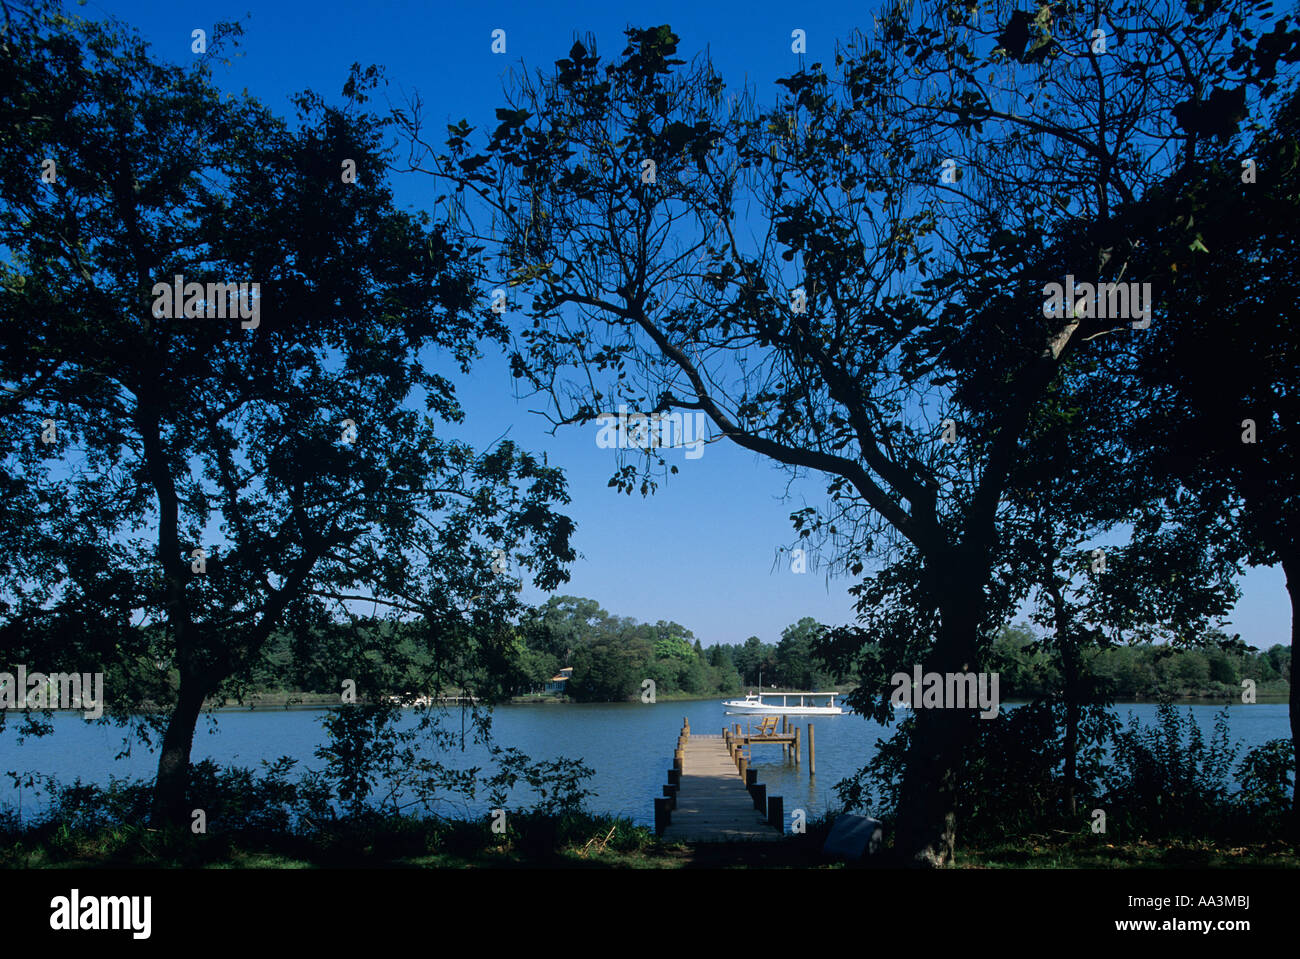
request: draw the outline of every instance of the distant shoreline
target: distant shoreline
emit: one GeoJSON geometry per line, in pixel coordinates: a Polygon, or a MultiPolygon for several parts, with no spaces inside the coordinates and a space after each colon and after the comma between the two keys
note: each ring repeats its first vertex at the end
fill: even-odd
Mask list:
{"type": "MultiPolygon", "coordinates": [[[[340,705],[337,696],[330,694],[268,694],[250,697],[245,703],[228,702],[222,705],[206,706],[204,711],[218,713],[320,710],[340,705]]],[[[542,705],[553,706],[632,705],[637,701],[609,701],[585,703],[551,697],[543,698],[516,697],[493,707],[542,705]]],[[[1174,705],[1201,705],[1240,706],[1247,705],[1234,700],[1205,696],[1180,696],[1173,699],[1174,705]]],[[[676,703],[715,702],[721,705],[723,701],[716,696],[675,697],[659,698],[655,705],[676,703]]],[[[1258,694],[1256,704],[1289,704],[1289,695],[1282,693],[1258,694]]],[[[1112,704],[1115,708],[1130,705],[1153,705],[1161,701],[1157,698],[1119,700],[1112,704]]],[[[1001,701],[1006,704],[1025,704],[1033,701],[1025,698],[1009,698],[1001,701]]],[[[50,709],[52,713],[82,713],[81,709],[50,709]]],[[[456,704],[450,702],[445,708],[454,708],[456,704]]],[[[141,710],[136,714],[146,714],[148,710],[141,710]]]]}
{"type": "MultiPolygon", "coordinates": [[[[255,698],[244,704],[229,704],[213,708],[214,712],[245,712],[273,710],[295,710],[318,709],[339,705],[337,697],[321,695],[308,702],[305,697],[280,695],[255,698]]],[[[585,703],[551,697],[545,698],[516,697],[497,706],[570,706],[635,704],[635,700],[585,703]]],[[[1235,706],[1248,705],[1236,701],[1213,697],[1195,696],[1181,696],[1174,699],[1176,705],[1212,705],[1235,706]]],[[[716,696],[695,696],[689,697],[658,698],[656,705],[675,703],[714,702],[722,705],[722,699],[716,696]]],[[[1286,704],[1290,701],[1286,694],[1260,694],[1256,704],[1286,704]]],[[[1159,704],[1159,698],[1117,700],[1112,706],[1159,704]]],[[[1025,698],[1010,698],[1002,701],[1009,704],[1023,704],[1033,701],[1025,698]]],[[[454,708],[454,704],[450,704],[445,708],[454,708]]]]}

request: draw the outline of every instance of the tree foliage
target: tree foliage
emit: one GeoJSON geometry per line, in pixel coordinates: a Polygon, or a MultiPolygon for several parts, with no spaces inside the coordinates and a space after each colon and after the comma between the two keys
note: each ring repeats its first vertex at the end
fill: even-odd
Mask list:
{"type": "Polygon", "coordinates": [[[309,92],[296,97],[292,124],[250,97],[225,97],[213,83],[211,63],[234,48],[240,29],[222,24],[190,69],[159,62],[141,38],[118,23],[66,16],[55,6],[37,6],[4,38],[0,130],[8,160],[0,174],[0,312],[11,335],[0,341],[0,449],[5,460],[0,525],[7,547],[0,561],[0,633],[8,653],[53,666],[120,667],[108,696],[119,711],[139,702],[142,688],[171,708],[160,753],[156,817],[188,818],[184,795],[193,727],[206,698],[233,689],[257,666],[277,628],[306,639],[338,625],[347,639],[334,678],[380,687],[356,625],[358,603],[418,622],[428,666],[421,692],[451,679],[444,666],[492,663],[502,658],[506,623],[519,606],[510,583],[492,573],[490,548],[502,548],[545,589],[564,580],[571,522],[552,508],[566,500],[562,475],[506,441],[479,453],[442,431],[462,416],[449,380],[423,366],[422,351],[434,348],[467,370],[482,341],[502,338],[500,326],[477,316],[465,249],[443,226],[395,209],[385,172],[391,159],[385,120],[366,107],[380,75],[355,68],[338,108],[309,92]],[[220,294],[186,295],[187,310],[163,316],[156,287],[179,275],[188,283],[245,283],[257,317],[213,317],[220,294]],[[128,680],[175,669],[177,686],[128,680]],[[359,184],[341,178],[342,160],[355,160],[359,184]]]}

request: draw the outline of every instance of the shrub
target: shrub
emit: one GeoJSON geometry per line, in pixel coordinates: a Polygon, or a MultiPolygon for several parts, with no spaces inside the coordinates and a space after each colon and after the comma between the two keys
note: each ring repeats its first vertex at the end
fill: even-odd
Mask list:
{"type": "Polygon", "coordinates": [[[1107,792],[1105,802],[1109,824],[1145,835],[1201,835],[1223,826],[1229,809],[1230,772],[1239,747],[1229,742],[1227,708],[1216,714],[1214,732],[1207,742],[1190,708],[1182,714],[1168,702],[1159,705],[1156,725],[1147,726],[1134,718],[1131,727],[1114,736],[1114,758],[1106,773],[1107,792]]]}
{"type": "Polygon", "coordinates": [[[1275,828],[1280,828],[1291,809],[1293,794],[1295,753],[1292,739],[1274,739],[1249,751],[1238,766],[1237,773],[1240,790],[1234,799],[1243,812],[1275,828]]]}

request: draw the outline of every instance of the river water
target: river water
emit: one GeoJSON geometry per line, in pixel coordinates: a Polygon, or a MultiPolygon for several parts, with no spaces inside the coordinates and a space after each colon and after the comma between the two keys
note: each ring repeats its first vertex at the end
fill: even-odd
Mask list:
{"type": "MultiPolygon", "coordinates": [[[[660,795],[683,718],[688,717],[693,732],[719,734],[725,724],[751,721],[751,717],[725,715],[718,700],[667,703],[510,705],[493,710],[492,728],[496,742],[522,750],[533,759],[580,758],[596,771],[587,787],[596,793],[586,803],[592,811],[626,816],[641,824],[653,824],[653,797],[660,795]]],[[[783,795],[787,811],[803,807],[811,818],[837,805],[834,784],[858,770],[875,752],[877,742],[894,731],[855,715],[790,718],[801,726],[815,725],[816,776],[809,776],[806,752],[797,767],[777,745],[758,745],[751,750],[759,781],[766,784],[769,795],[783,795]]],[[[126,758],[115,758],[123,749],[123,730],[86,721],[77,713],[55,713],[53,734],[17,743],[17,724],[11,721],[0,736],[0,771],[41,772],[69,782],[78,777],[86,782],[107,783],[110,777],[153,778],[157,756],[136,744],[126,758]]],[[[320,709],[224,710],[201,718],[192,753],[193,760],[211,759],[220,764],[256,767],[263,761],[289,755],[312,769],[325,764],[313,754],[326,740],[320,709]]],[[[1229,707],[1230,738],[1246,749],[1290,735],[1287,704],[1262,703],[1229,707]]],[[[26,815],[41,807],[41,796],[6,776],[0,782],[0,804],[20,807],[26,815]]],[[[473,743],[436,757],[457,768],[488,765],[487,749],[473,743]]],[[[475,801],[455,800],[441,804],[437,811],[457,815],[486,815],[489,802],[482,794],[475,801]]],[[[1115,709],[1126,725],[1133,716],[1148,726],[1156,721],[1155,705],[1120,704],[1115,709]]],[[[1190,710],[1209,739],[1219,705],[1181,705],[1179,711],[1190,710]]],[[[510,804],[531,805],[530,793],[521,788],[511,794],[510,804]]],[[[448,724],[460,729],[462,714],[453,708],[444,716],[448,724]]]]}

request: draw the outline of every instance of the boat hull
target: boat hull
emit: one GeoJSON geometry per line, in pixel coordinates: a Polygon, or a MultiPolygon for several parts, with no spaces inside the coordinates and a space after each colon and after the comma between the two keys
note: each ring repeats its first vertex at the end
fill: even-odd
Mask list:
{"type": "Polygon", "coordinates": [[[840,707],[784,706],[747,703],[740,701],[724,701],[725,713],[730,714],[800,715],[844,715],[844,710],[840,707]]]}

